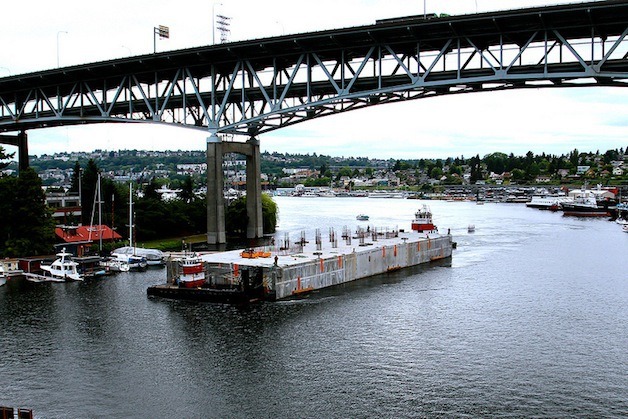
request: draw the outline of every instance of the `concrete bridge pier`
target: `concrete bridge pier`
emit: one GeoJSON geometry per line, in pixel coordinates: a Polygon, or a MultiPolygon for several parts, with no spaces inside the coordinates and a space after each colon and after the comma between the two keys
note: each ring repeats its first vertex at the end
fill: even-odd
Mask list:
{"type": "Polygon", "coordinates": [[[18,168],[20,172],[28,168],[29,166],[28,150],[28,146],[27,135],[25,131],[20,131],[17,136],[7,135],[0,135],[0,144],[4,144],[18,147],[18,168]]]}
{"type": "Polygon", "coordinates": [[[254,239],[263,237],[263,228],[261,194],[261,169],[259,139],[252,137],[246,143],[230,142],[224,142],[214,133],[207,140],[207,240],[208,244],[226,244],[224,193],[223,168],[223,154],[228,153],[238,153],[246,156],[246,168],[247,216],[247,238],[254,239]]]}

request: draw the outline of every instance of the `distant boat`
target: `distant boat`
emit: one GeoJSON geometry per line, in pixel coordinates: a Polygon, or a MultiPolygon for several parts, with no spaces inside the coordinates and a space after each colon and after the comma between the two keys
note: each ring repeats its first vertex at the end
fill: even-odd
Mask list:
{"type": "Polygon", "coordinates": [[[561,203],[568,203],[573,201],[572,198],[565,196],[540,196],[534,195],[530,201],[526,203],[526,207],[534,208],[542,210],[546,210],[557,211],[561,209],[561,203]]]}
{"type": "Polygon", "coordinates": [[[364,214],[360,214],[356,216],[356,220],[363,221],[367,221],[369,220],[369,216],[364,214]]]}
{"type": "Polygon", "coordinates": [[[608,208],[600,208],[597,203],[596,199],[593,195],[588,193],[583,190],[583,195],[576,196],[573,200],[574,201],[561,203],[562,210],[564,215],[578,216],[587,217],[608,216],[610,215],[608,208]]]}
{"type": "Polygon", "coordinates": [[[397,192],[377,191],[373,191],[375,192],[370,192],[368,195],[369,198],[392,198],[401,199],[405,198],[405,194],[402,192],[397,192]]]}
{"type": "Polygon", "coordinates": [[[54,279],[69,281],[67,280],[76,281],[81,281],[84,279],[82,275],[78,273],[77,266],[78,268],[78,263],[72,260],[72,254],[65,251],[64,247],[61,252],[56,254],[57,259],[49,265],[42,265],[40,266],[45,276],[49,276],[54,279]]]}
{"type": "Polygon", "coordinates": [[[415,217],[411,225],[411,229],[418,232],[431,232],[437,230],[436,226],[433,223],[432,214],[430,208],[425,204],[415,213],[415,217]]]}
{"type": "Polygon", "coordinates": [[[468,232],[471,233],[475,232],[475,225],[471,224],[468,227],[468,232]]]}

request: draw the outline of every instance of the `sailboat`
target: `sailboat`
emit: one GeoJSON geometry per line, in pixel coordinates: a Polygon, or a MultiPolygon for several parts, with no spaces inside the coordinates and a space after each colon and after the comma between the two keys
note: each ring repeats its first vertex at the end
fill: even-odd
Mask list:
{"type": "Polygon", "coordinates": [[[130,184],[129,209],[129,245],[114,250],[111,254],[113,258],[127,262],[130,269],[144,269],[148,266],[163,266],[165,262],[165,256],[161,250],[138,247],[133,243],[133,193],[132,184],[130,184]]]}

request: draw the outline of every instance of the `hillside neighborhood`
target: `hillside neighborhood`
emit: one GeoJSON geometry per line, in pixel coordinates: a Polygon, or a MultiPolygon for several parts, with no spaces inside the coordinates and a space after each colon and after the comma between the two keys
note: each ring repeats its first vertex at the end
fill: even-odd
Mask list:
{"type": "MultiPolygon", "coordinates": [[[[535,155],[530,152],[520,157],[498,153],[489,154],[484,157],[406,160],[334,157],[322,155],[296,155],[262,152],[262,184],[264,189],[291,188],[300,185],[350,191],[380,189],[401,189],[411,191],[431,192],[435,189],[471,185],[578,185],[584,182],[622,187],[628,185],[628,155],[621,149],[598,153],[579,153],[576,149],[564,156],[535,155]]],[[[68,188],[77,162],[83,165],[92,159],[102,172],[102,176],[117,182],[133,182],[146,183],[154,179],[161,186],[164,197],[172,197],[184,178],[191,177],[197,190],[202,190],[205,183],[205,153],[201,151],[143,151],[131,150],[109,151],[97,150],[91,153],[83,152],[61,153],[30,157],[30,163],[42,180],[43,185],[54,190],[58,188],[68,188]]],[[[224,158],[225,187],[234,190],[243,189],[246,183],[245,160],[242,156],[232,155],[224,158]]],[[[14,162],[3,171],[7,175],[14,174],[17,168],[14,162]]]]}

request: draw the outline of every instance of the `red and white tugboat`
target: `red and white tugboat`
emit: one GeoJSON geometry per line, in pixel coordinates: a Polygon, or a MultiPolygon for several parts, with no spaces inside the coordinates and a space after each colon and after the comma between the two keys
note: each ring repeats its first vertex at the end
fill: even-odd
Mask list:
{"type": "Polygon", "coordinates": [[[411,226],[412,230],[419,232],[432,232],[437,230],[436,226],[433,223],[432,214],[428,206],[424,204],[421,209],[420,209],[415,213],[415,217],[413,221],[411,226]]]}
{"type": "Polygon", "coordinates": [[[205,284],[206,278],[202,259],[194,253],[192,254],[186,254],[183,258],[178,261],[181,269],[179,278],[178,279],[178,286],[186,288],[195,288],[200,287],[205,284]]]}

